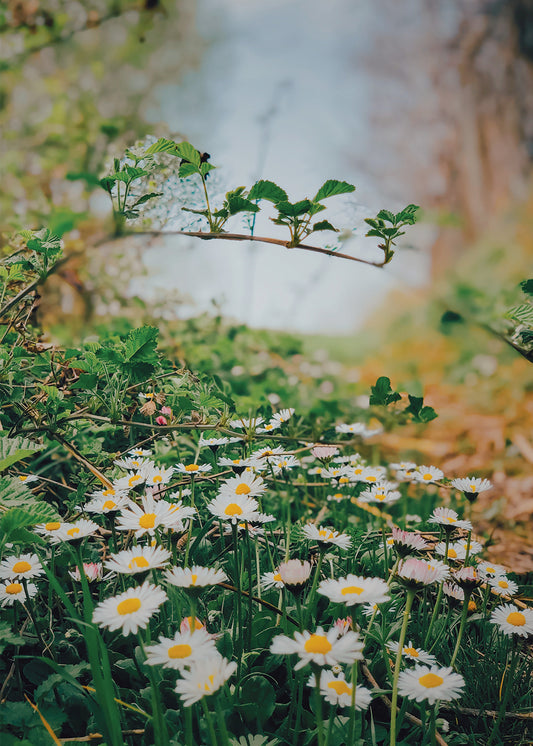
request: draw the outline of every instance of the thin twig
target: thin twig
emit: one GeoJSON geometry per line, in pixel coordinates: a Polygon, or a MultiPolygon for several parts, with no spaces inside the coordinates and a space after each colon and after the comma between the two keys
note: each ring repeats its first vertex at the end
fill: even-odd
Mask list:
{"type": "MultiPolygon", "coordinates": [[[[482,710],[457,706],[452,708],[441,704],[440,709],[450,712],[457,712],[468,715],[477,716],[487,716],[495,719],[499,713],[492,710],[482,710]]],[[[521,713],[505,712],[504,717],[511,719],[528,720],[533,720],[533,712],[521,713]]]]}

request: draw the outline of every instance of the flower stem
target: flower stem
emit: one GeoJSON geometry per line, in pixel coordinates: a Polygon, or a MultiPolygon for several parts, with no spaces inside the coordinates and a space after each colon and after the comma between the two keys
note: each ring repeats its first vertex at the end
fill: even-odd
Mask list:
{"type": "MultiPolygon", "coordinates": [[[[322,703],[322,699],[320,691],[320,667],[314,667],[315,685],[315,703],[316,713],[318,746],[324,746],[324,733],[323,726],[322,703]]],[[[350,739],[347,743],[351,743],[350,739]]]]}
{"type": "MultiPolygon", "coordinates": [[[[159,685],[152,667],[145,664],[149,681],[151,686],[152,712],[154,732],[154,746],[169,746],[169,737],[164,716],[163,707],[159,685]]],[[[146,659],[144,641],[140,632],[136,635],[145,661],[146,659]]]]}
{"type": "Polygon", "coordinates": [[[403,621],[400,636],[394,671],[391,707],[390,740],[390,746],[396,746],[396,726],[397,710],[398,688],[398,681],[400,670],[402,653],[405,641],[408,623],[411,609],[416,592],[414,589],[407,589],[406,603],[403,616],[403,621]]]}
{"type": "Polygon", "coordinates": [[[230,746],[229,737],[226,725],[224,714],[221,707],[220,703],[220,699],[217,695],[215,698],[215,706],[217,718],[217,724],[220,730],[222,746],[230,746]]]}
{"type": "Polygon", "coordinates": [[[192,709],[193,708],[189,707],[184,708],[185,730],[185,746],[194,746],[192,726],[192,709]]]}
{"type": "Polygon", "coordinates": [[[235,576],[235,583],[237,590],[237,623],[234,627],[234,647],[236,651],[238,666],[237,680],[240,681],[241,675],[243,643],[242,639],[243,629],[242,603],[241,590],[241,577],[240,564],[239,547],[237,533],[237,523],[232,523],[232,532],[234,548],[235,576]]]}
{"type": "Polygon", "coordinates": [[[205,697],[201,699],[202,706],[204,713],[209,733],[211,744],[211,746],[218,746],[212,718],[205,697]]]}
{"type": "Polygon", "coordinates": [[[457,656],[461,643],[464,630],[466,623],[467,618],[469,601],[472,593],[472,591],[465,590],[464,595],[464,599],[462,612],[458,636],[454,651],[450,662],[450,666],[453,667],[455,663],[457,656]]]}
{"type": "Polygon", "coordinates": [[[313,612],[317,586],[320,575],[322,563],[326,550],[325,548],[320,548],[318,561],[316,566],[312,584],[309,594],[307,598],[307,605],[306,624],[308,624],[313,612]]]}
{"type": "Polygon", "coordinates": [[[42,637],[41,632],[36,620],[35,607],[34,609],[33,601],[30,597],[26,577],[21,578],[25,594],[28,614],[32,622],[44,655],[49,654],[52,659],[54,659],[52,652],[46,645],[42,637]]]}
{"type": "Polygon", "coordinates": [[[443,593],[444,580],[440,583],[435,604],[426,636],[424,643],[424,647],[426,647],[430,640],[433,627],[439,612],[443,593]]]}
{"type": "Polygon", "coordinates": [[[517,645],[513,639],[510,657],[509,669],[506,686],[502,697],[498,715],[488,740],[486,746],[491,746],[499,732],[500,725],[505,713],[507,704],[512,687],[516,666],[519,656],[517,653],[517,645]]]}
{"type": "Polygon", "coordinates": [[[348,737],[347,743],[350,744],[354,742],[355,717],[356,715],[356,693],[358,673],[358,664],[356,660],[352,665],[351,688],[352,686],[351,698],[350,713],[348,737]]]}

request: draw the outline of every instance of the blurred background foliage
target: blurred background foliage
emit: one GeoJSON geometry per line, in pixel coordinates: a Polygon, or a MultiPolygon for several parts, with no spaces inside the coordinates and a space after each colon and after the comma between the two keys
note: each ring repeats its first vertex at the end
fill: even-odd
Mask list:
{"type": "Polygon", "coordinates": [[[0,160],[0,227],[6,248],[9,233],[45,225],[63,237],[68,261],[41,287],[36,316],[45,340],[66,346],[151,323],[160,329],[160,348],[184,367],[228,381],[242,409],[268,403],[349,420],[366,407],[369,386],[382,374],[391,377],[394,388],[424,396],[440,415],[430,426],[413,425],[383,437],[384,457],[411,457],[441,466],[447,475],[488,475],[497,487],[486,500],[479,499],[477,520],[494,536],[490,556],[525,572],[533,567],[529,520],[533,511],[532,364],[511,344],[522,327],[507,316],[508,309],[525,301],[519,282],[530,277],[533,252],[531,169],[533,146],[533,3],[528,0],[478,0],[468,3],[419,0],[410,4],[411,23],[405,21],[403,4],[378,0],[372,6],[376,19],[386,19],[375,33],[376,51],[367,61],[369,82],[379,93],[371,116],[388,157],[382,176],[392,192],[423,205],[423,247],[432,268],[424,286],[384,292],[380,308],[352,335],[307,335],[252,328],[224,316],[214,304],[212,312],[179,319],[190,298],[175,289],[141,292],[149,284],[152,238],[113,240],[109,202],[68,174],[86,173],[101,176],[109,163],[142,136],[168,134],[168,124],[154,120],[151,88],[166,81],[177,84],[198,65],[207,45],[198,26],[196,0],[9,0],[0,2],[0,160]]]}

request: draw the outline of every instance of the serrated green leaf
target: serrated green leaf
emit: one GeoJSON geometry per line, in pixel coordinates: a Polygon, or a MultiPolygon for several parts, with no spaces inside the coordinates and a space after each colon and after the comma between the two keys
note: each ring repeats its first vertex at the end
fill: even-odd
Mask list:
{"type": "Polygon", "coordinates": [[[154,143],[145,150],[145,155],[151,155],[159,153],[167,153],[173,155],[179,155],[177,151],[177,144],[173,141],[167,138],[161,137],[154,143]]]}
{"type": "Polygon", "coordinates": [[[329,221],[325,220],[318,222],[314,224],[312,228],[312,232],[329,230],[330,231],[339,232],[339,229],[335,228],[329,221]]]}
{"type": "Polygon", "coordinates": [[[392,223],[395,223],[396,220],[396,216],[391,212],[387,210],[383,209],[378,212],[377,217],[378,219],[392,223]]]}
{"type": "Polygon", "coordinates": [[[178,172],[178,176],[181,178],[186,178],[194,174],[198,174],[199,170],[197,166],[191,163],[187,162],[183,162],[180,166],[178,172]]]}
{"type": "Polygon", "coordinates": [[[528,279],[521,282],[520,286],[523,292],[528,295],[533,296],[533,279],[528,279]]]}
{"type": "Polygon", "coordinates": [[[10,623],[5,622],[0,622],[0,654],[2,654],[8,645],[20,646],[24,644],[25,640],[23,637],[12,632],[10,623]]]}
{"type": "Polygon", "coordinates": [[[179,156],[183,159],[193,164],[199,168],[201,163],[201,156],[200,152],[193,147],[189,142],[183,141],[183,142],[176,144],[176,151],[179,156]]]}
{"type": "Polygon", "coordinates": [[[146,194],[145,194],[136,201],[133,205],[133,207],[136,207],[147,202],[148,201],[159,196],[162,196],[163,193],[148,193],[146,194]]]}
{"type": "Polygon", "coordinates": [[[369,403],[372,405],[387,405],[401,399],[401,395],[399,393],[392,390],[390,379],[387,377],[382,376],[377,380],[375,385],[371,387],[371,394],[369,403]]]}
{"type": "Polygon", "coordinates": [[[313,201],[318,202],[326,198],[337,195],[354,192],[356,187],[344,181],[328,180],[319,189],[313,201]]]}
{"type": "Polygon", "coordinates": [[[517,321],[521,324],[528,325],[533,325],[533,304],[521,304],[513,307],[509,309],[506,315],[511,318],[517,321]]]}
{"type": "Polygon", "coordinates": [[[434,409],[429,406],[424,406],[423,401],[423,397],[416,397],[408,394],[409,406],[404,411],[412,415],[414,421],[426,423],[434,419],[438,416],[434,409]]]}
{"type": "Polygon", "coordinates": [[[260,180],[253,185],[247,197],[251,200],[263,199],[275,203],[288,201],[288,195],[284,190],[272,181],[264,180],[260,180]]]}
{"type": "Polygon", "coordinates": [[[234,215],[240,212],[258,212],[260,208],[253,202],[249,200],[239,196],[231,196],[227,201],[228,208],[230,215],[234,215]]]}
{"type": "Polygon", "coordinates": [[[313,204],[310,200],[306,199],[307,200],[302,200],[296,203],[284,202],[277,203],[276,206],[280,214],[292,217],[296,217],[303,214],[307,213],[309,211],[313,204]]]}
{"type": "Polygon", "coordinates": [[[25,508],[14,507],[3,513],[0,519],[0,532],[9,536],[13,530],[48,522],[60,520],[58,513],[52,506],[46,503],[37,501],[31,507],[25,508]]]}
{"type": "Polygon", "coordinates": [[[144,326],[130,331],[127,336],[125,342],[125,359],[131,362],[147,362],[151,363],[158,359],[155,353],[157,346],[157,340],[159,331],[156,327],[144,326]]]}
{"type": "Polygon", "coordinates": [[[0,436],[0,473],[13,464],[25,458],[42,449],[43,445],[36,444],[28,440],[21,437],[17,437],[9,438],[5,436],[0,436]]]}

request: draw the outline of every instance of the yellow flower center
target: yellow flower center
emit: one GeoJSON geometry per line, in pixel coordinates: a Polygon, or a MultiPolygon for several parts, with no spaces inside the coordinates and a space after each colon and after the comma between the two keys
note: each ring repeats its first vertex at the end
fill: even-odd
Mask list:
{"type": "Polygon", "coordinates": [[[305,651],[309,653],[320,654],[326,654],[332,650],[332,646],[325,635],[312,634],[309,639],[305,642],[304,647],[305,651]]]}
{"type": "Polygon", "coordinates": [[[470,489],[472,492],[476,492],[476,485],[472,485],[474,484],[470,485],[470,489]]]}
{"type": "Polygon", "coordinates": [[[386,497],[387,496],[383,493],[376,493],[374,496],[376,500],[381,501],[383,501],[386,497]]]}
{"type": "Polygon", "coordinates": [[[432,673],[428,673],[423,676],[418,680],[420,684],[424,687],[429,688],[434,688],[443,684],[444,679],[437,675],[432,673]]]}
{"type": "Polygon", "coordinates": [[[192,649],[190,645],[186,644],[178,644],[169,648],[168,653],[168,657],[171,659],[181,659],[189,657],[192,653],[192,649]]]}
{"type": "Polygon", "coordinates": [[[349,478],[345,477],[341,477],[339,480],[339,483],[345,483],[343,484],[349,483],[349,478]]]}
{"type": "Polygon", "coordinates": [[[506,620],[511,625],[519,627],[525,625],[526,621],[525,615],[520,612],[511,612],[508,616],[506,620]]]}
{"type": "Polygon", "coordinates": [[[154,482],[152,483],[158,483],[162,482],[162,476],[160,475],[158,475],[154,477],[152,481],[154,482]]]}
{"type": "Polygon", "coordinates": [[[343,493],[335,493],[333,496],[335,499],[340,500],[343,498],[343,493]]]}
{"type": "Polygon", "coordinates": [[[359,475],[362,473],[363,469],[360,467],[354,469],[354,474],[359,475]]]}
{"type": "Polygon", "coordinates": [[[333,689],[337,695],[348,694],[346,695],[351,695],[352,689],[345,681],[341,680],[334,680],[327,683],[328,688],[333,689]]]}
{"type": "Polygon", "coordinates": [[[423,479],[426,481],[430,481],[432,478],[432,477],[431,473],[426,473],[423,475],[423,479]]]}
{"type": "Polygon", "coordinates": [[[251,489],[246,483],[240,483],[236,488],[235,490],[235,494],[240,495],[246,495],[250,493],[251,489]]]}
{"type": "Polygon", "coordinates": [[[18,583],[11,583],[7,585],[5,589],[7,594],[12,595],[16,595],[22,592],[22,585],[18,583]]]}
{"type": "Polygon", "coordinates": [[[503,580],[499,580],[501,581],[498,581],[498,586],[503,589],[507,589],[509,586],[508,582],[503,580]]]}
{"type": "Polygon", "coordinates": [[[496,572],[495,568],[491,567],[487,567],[486,570],[487,573],[496,573],[496,572]]]}
{"type": "Polygon", "coordinates": [[[146,529],[154,528],[155,524],[156,514],[154,513],[146,513],[140,517],[139,522],[139,526],[146,529]]]}
{"type": "Polygon", "coordinates": [[[133,613],[137,611],[141,608],[141,603],[140,599],[133,597],[135,598],[129,598],[122,601],[117,605],[117,612],[121,615],[125,615],[133,613]]]}
{"type": "Polygon", "coordinates": [[[323,530],[319,530],[319,537],[322,539],[330,540],[330,539],[334,538],[334,534],[332,532],[322,529],[323,530]]]}
{"type": "Polygon", "coordinates": [[[199,467],[198,465],[193,463],[194,464],[189,464],[185,466],[185,471],[190,472],[194,472],[198,471],[199,467]]]}
{"type": "Polygon", "coordinates": [[[354,594],[359,595],[363,593],[364,589],[356,586],[349,586],[342,589],[341,592],[342,595],[349,595],[354,594]]]}
{"type": "Polygon", "coordinates": [[[141,555],[139,555],[132,558],[128,565],[128,569],[140,568],[144,568],[149,567],[149,563],[145,557],[141,555]]]}
{"type": "Polygon", "coordinates": [[[451,524],[455,523],[456,522],[456,518],[450,516],[446,516],[445,519],[447,521],[451,524]]]}
{"type": "Polygon", "coordinates": [[[409,655],[416,658],[420,656],[417,650],[413,647],[404,647],[403,652],[405,655],[409,655]]]}
{"type": "Polygon", "coordinates": [[[241,506],[236,503],[231,503],[225,508],[224,512],[225,514],[230,516],[237,515],[241,515],[243,511],[241,506]]]}
{"type": "Polygon", "coordinates": [[[139,475],[135,475],[131,477],[130,477],[128,481],[128,485],[131,487],[135,485],[135,483],[139,481],[141,478],[141,476],[139,475]]]}
{"type": "Polygon", "coordinates": [[[207,692],[211,691],[211,686],[213,686],[214,680],[214,675],[212,674],[208,676],[208,680],[205,684],[203,689],[207,692]]]}
{"type": "Polygon", "coordinates": [[[72,537],[76,536],[80,531],[81,530],[77,527],[73,527],[67,531],[67,534],[72,537]]]}
{"type": "Polygon", "coordinates": [[[448,551],[448,557],[453,558],[453,559],[457,558],[457,553],[455,549],[451,548],[449,548],[448,551]]]}
{"type": "Polygon", "coordinates": [[[25,573],[31,570],[32,566],[26,561],[22,560],[17,562],[13,566],[13,572],[16,574],[20,574],[25,573]]]}
{"type": "Polygon", "coordinates": [[[377,479],[375,476],[367,476],[366,479],[366,481],[371,482],[376,482],[376,478],[377,479]]]}
{"type": "Polygon", "coordinates": [[[27,480],[28,476],[26,475],[19,475],[19,480],[23,482],[27,480]]]}
{"type": "Polygon", "coordinates": [[[241,459],[234,459],[232,462],[233,464],[238,465],[240,463],[241,459]]]}
{"type": "Polygon", "coordinates": [[[273,580],[279,582],[283,582],[282,579],[281,574],[279,573],[277,573],[273,575],[273,580]]]}
{"type": "Polygon", "coordinates": [[[202,629],[204,629],[204,625],[196,618],[190,617],[191,616],[187,617],[186,618],[186,622],[188,623],[189,627],[192,631],[202,629]]]}
{"type": "Polygon", "coordinates": [[[193,586],[196,585],[197,580],[198,576],[197,574],[191,574],[191,583],[193,586]]]}
{"type": "Polygon", "coordinates": [[[50,522],[45,524],[45,529],[48,531],[54,531],[59,529],[61,524],[58,522],[50,522]]]}
{"type": "Polygon", "coordinates": [[[115,495],[115,490],[111,488],[107,489],[102,492],[102,495],[106,497],[115,495]]]}
{"type": "Polygon", "coordinates": [[[115,506],[116,508],[116,503],[112,500],[106,500],[103,505],[103,508],[107,510],[112,510],[115,506]]]}
{"type": "Polygon", "coordinates": [[[475,601],[471,599],[468,603],[468,611],[473,612],[477,610],[477,606],[475,601]]]}

